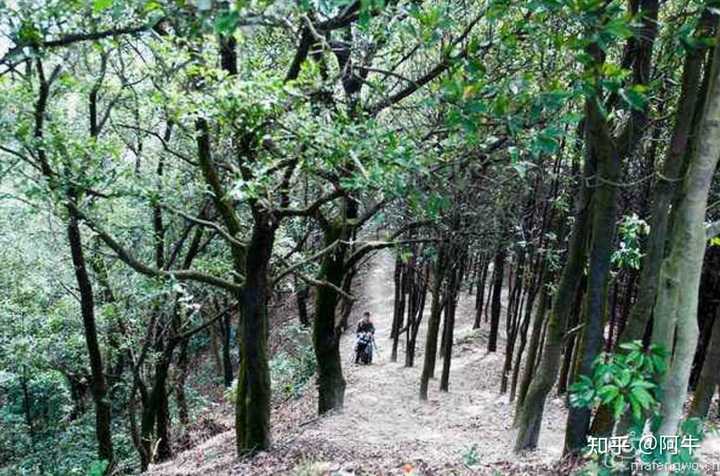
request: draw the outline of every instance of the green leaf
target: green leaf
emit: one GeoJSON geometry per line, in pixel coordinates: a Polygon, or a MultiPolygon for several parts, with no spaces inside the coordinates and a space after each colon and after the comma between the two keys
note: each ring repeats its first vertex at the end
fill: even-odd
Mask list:
{"type": "Polygon", "coordinates": [[[619,91],[620,95],[631,108],[637,110],[644,110],[647,103],[647,99],[644,93],[644,89],[638,86],[642,85],[636,85],[630,88],[621,88],[619,91]]]}
{"type": "Polygon", "coordinates": [[[156,0],[150,0],[145,3],[143,10],[147,13],[149,13],[158,10],[162,10],[162,5],[156,0]]]}
{"type": "Polygon", "coordinates": [[[613,412],[615,420],[616,419],[620,418],[625,411],[626,403],[625,399],[623,395],[618,395],[612,403],[613,407],[613,412]]]}
{"type": "Polygon", "coordinates": [[[224,12],[216,18],[214,26],[215,30],[219,35],[224,36],[228,36],[232,34],[236,29],[239,18],[239,13],[234,10],[232,11],[226,11],[224,12]]]}
{"type": "Polygon", "coordinates": [[[617,18],[612,20],[607,23],[604,29],[604,33],[608,34],[616,38],[623,39],[629,38],[633,35],[633,31],[629,28],[627,20],[623,18],[617,18]]]}
{"type": "Polygon", "coordinates": [[[642,388],[647,389],[651,389],[656,388],[655,384],[651,382],[643,380],[637,380],[639,381],[635,381],[631,384],[631,388],[639,387],[642,388]]]}
{"type": "Polygon", "coordinates": [[[627,387],[630,382],[632,377],[631,372],[627,369],[623,369],[622,371],[618,373],[619,374],[615,376],[615,379],[619,387],[627,387]]]}
{"type": "Polygon", "coordinates": [[[103,11],[111,7],[113,3],[113,0],[93,0],[92,4],[93,10],[94,12],[98,13],[103,11]]]}
{"type": "Polygon", "coordinates": [[[104,475],[109,463],[105,460],[98,461],[94,461],[88,470],[87,476],[102,476],[104,475]]]}
{"type": "Polygon", "coordinates": [[[598,395],[601,399],[604,404],[608,403],[617,397],[619,393],[619,389],[617,386],[610,384],[604,386],[598,391],[598,395]]]}
{"type": "Polygon", "coordinates": [[[649,409],[652,404],[654,403],[654,399],[646,389],[641,386],[634,386],[631,391],[631,399],[633,396],[641,406],[645,409],[649,409]]]}

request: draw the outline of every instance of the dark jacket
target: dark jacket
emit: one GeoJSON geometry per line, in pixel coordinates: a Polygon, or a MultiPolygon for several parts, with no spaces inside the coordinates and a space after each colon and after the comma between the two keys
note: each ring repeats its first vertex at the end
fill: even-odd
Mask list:
{"type": "Polygon", "coordinates": [[[372,334],[374,334],[375,330],[374,326],[371,322],[361,321],[358,324],[356,333],[359,334],[359,333],[368,332],[372,334]]]}

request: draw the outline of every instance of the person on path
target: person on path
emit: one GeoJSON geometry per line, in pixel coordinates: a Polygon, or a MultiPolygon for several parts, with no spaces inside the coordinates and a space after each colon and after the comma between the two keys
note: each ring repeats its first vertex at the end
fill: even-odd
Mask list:
{"type": "Polygon", "coordinates": [[[372,359],[375,329],[371,319],[370,312],[366,311],[363,314],[363,318],[358,322],[356,333],[355,358],[355,364],[361,363],[368,364],[372,363],[372,359]]]}

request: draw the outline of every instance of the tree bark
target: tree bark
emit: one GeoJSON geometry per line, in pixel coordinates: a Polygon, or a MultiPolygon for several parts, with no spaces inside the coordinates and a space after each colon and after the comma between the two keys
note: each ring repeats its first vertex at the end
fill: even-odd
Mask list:
{"type": "Polygon", "coordinates": [[[494,278],[493,291],[491,305],[491,325],[488,343],[488,352],[496,352],[501,309],[501,300],[503,275],[505,260],[505,251],[501,246],[497,251],[494,260],[494,278]]]}
{"type": "Polygon", "coordinates": [[[231,348],[232,344],[231,340],[232,318],[231,313],[228,311],[224,317],[220,321],[223,328],[223,343],[222,347],[223,367],[223,375],[225,388],[231,387],[233,382],[233,365],[231,355],[231,348]]]}
{"type": "Polygon", "coordinates": [[[440,384],[440,390],[447,392],[449,389],[449,380],[452,357],[453,338],[455,322],[455,312],[456,308],[459,283],[460,265],[457,255],[454,255],[454,266],[450,273],[446,289],[445,324],[446,336],[444,353],[443,366],[440,384]]]}
{"type": "Polygon", "coordinates": [[[390,361],[396,362],[397,358],[400,335],[403,324],[405,305],[404,265],[399,254],[395,262],[394,280],[395,290],[394,307],[393,324],[392,322],[391,336],[393,340],[390,361]]]}
{"type": "Polygon", "coordinates": [[[181,344],[177,365],[178,375],[175,384],[175,396],[178,413],[178,417],[182,425],[186,426],[190,424],[189,410],[185,391],[189,362],[188,348],[190,339],[185,339],[181,344]]]}
{"type": "MultiPolygon", "coordinates": [[[[688,144],[695,122],[692,118],[697,115],[698,107],[702,102],[702,95],[697,93],[701,83],[702,69],[706,48],[695,47],[689,51],[684,64],[680,97],[678,105],[670,144],[663,162],[663,168],[653,192],[650,228],[638,285],[638,295],[618,342],[624,343],[642,339],[654,308],[659,281],[660,266],[665,255],[669,221],[669,213],[678,183],[684,170],[688,155],[688,144]]],[[[716,21],[717,16],[704,9],[698,28],[697,37],[705,36],[716,21]]]]}
{"type": "Polygon", "coordinates": [[[442,283],[444,279],[445,253],[445,245],[441,245],[435,264],[432,277],[433,282],[432,291],[431,307],[427,330],[423,369],[421,374],[420,395],[420,400],[427,400],[429,380],[433,378],[436,361],[437,351],[437,345],[441,314],[441,297],[442,283]]]}
{"type": "Polygon", "coordinates": [[[82,246],[82,238],[79,223],[79,219],[73,207],[68,207],[69,217],[67,227],[67,233],[71,251],[73,265],[80,295],[82,320],[91,368],[91,390],[95,406],[95,419],[96,435],[98,442],[98,455],[100,459],[108,462],[111,468],[114,462],[111,426],[111,411],[98,337],[95,317],[93,287],[88,274],[82,246]]]}
{"type": "Polygon", "coordinates": [[[708,91],[702,118],[689,163],[689,167],[682,186],[682,196],[674,212],[673,225],[669,239],[670,251],[661,266],[659,287],[656,302],[652,341],[670,350],[674,346],[674,353],[661,385],[662,395],[661,403],[663,420],[657,433],[661,435],[676,435],[682,415],[682,409],[686,398],[688,382],[695,349],[698,339],[697,315],[699,286],[706,241],[704,223],[709,191],[720,153],[720,49],[715,48],[710,73],[708,91]]]}
{"type": "Polygon", "coordinates": [[[309,316],[307,307],[307,303],[309,296],[309,289],[306,285],[302,285],[302,286],[296,293],[296,302],[298,311],[298,315],[300,324],[304,327],[309,327],[310,325],[309,316]]]}
{"type": "MultiPolygon", "coordinates": [[[[339,345],[340,333],[336,324],[336,309],[340,297],[335,290],[327,286],[318,286],[316,290],[316,308],[313,323],[313,337],[314,347],[318,368],[318,388],[319,392],[318,405],[318,413],[323,414],[329,411],[342,408],[344,401],[344,394],[346,383],[343,377],[339,345]]],[[[323,258],[319,278],[337,286],[342,286],[345,269],[345,263],[346,245],[341,244],[323,258]]],[[[343,232],[343,225],[330,225],[325,231],[325,245],[328,246],[340,239],[344,241],[343,232]]]]}
{"type": "Polygon", "coordinates": [[[532,330],[528,346],[528,351],[517,396],[517,400],[515,418],[517,424],[519,412],[519,408],[521,408],[524,401],[533,376],[535,372],[536,364],[538,360],[538,351],[540,348],[541,333],[544,326],[547,309],[550,298],[548,295],[548,291],[545,287],[545,282],[546,276],[541,276],[541,285],[539,289],[540,294],[538,306],[533,319],[532,330]]]}
{"type": "Polygon", "coordinates": [[[719,305],[711,331],[711,336],[698,382],[696,386],[692,403],[689,410],[689,417],[707,418],[713,396],[720,383],[720,307],[719,305]]]}
{"type": "MultiPolygon", "coordinates": [[[[599,183],[594,193],[593,202],[592,236],[584,318],[584,337],[579,348],[581,357],[577,375],[591,375],[594,359],[603,349],[603,324],[606,313],[608,280],[610,272],[610,264],[614,237],[617,187],[613,184],[619,181],[621,163],[617,151],[609,139],[609,130],[595,99],[588,99],[587,127],[589,144],[597,158],[597,172],[599,183]]],[[[568,416],[565,439],[565,453],[577,453],[585,446],[591,415],[589,408],[571,406],[568,416]]]]}
{"type": "Polygon", "coordinates": [[[476,287],[475,316],[473,327],[473,329],[477,329],[481,326],[482,320],[482,312],[484,308],[484,296],[488,270],[490,261],[483,256],[480,263],[481,270],[478,274],[478,278],[476,287]]]}
{"type": "Polygon", "coordinates": [[[238,297],[240,304],[240,319],[238,333],[240,344],[240,365],[237,382],[236,423],[237,450],[239,455],[250,454],[270,448],[270,406],[271,390],[267,351],[267,301],[268,271],[275,235],[275,226],[271,218],[261,211],[256,210],[252,234],[246,255],[245,280],[242,291],[238,297]]]}

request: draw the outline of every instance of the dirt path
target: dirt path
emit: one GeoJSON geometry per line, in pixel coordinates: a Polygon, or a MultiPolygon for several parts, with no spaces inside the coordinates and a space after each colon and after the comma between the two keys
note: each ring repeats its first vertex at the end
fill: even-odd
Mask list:
{"type": "MultiPolygon", "coordinates": [[[[450,389],[448,393],[438,392],[438,379],[431,381],[429,401],[419,402],[418,393],[423,354],[424,326],[419,337],[415,368],[404,368],[404,349],[401,343],[398,363],[389,362],[391,342],[389,338],[392,316],[394,288],[392,282],[393,261],[388,253],[377,257],[365,282],[366,307],[373,313],[377,330],[376,339],[381,349],[372,366],[346,365],[348,388],[343,412],[306,429],[305,436],[312,440],[331,440],[335,443],[352,447],[358,453],[381,459],[383,468],[398,467],[405,463],[415,464],[430,463],[434,470],[462,466],[465,456],[475,447],[476,460],[480,467],[504,467],[512,457],[512,408],[505,397],[498,393],[504,346],[504,341],[499,342],[500,351],[494,354],[485,353],[487,329],[472,331],[473,297],[463,295],[459,304],[455,343],[451,368],[450,389]]],[[[562,428],[565,410],[559,400],[550,400],[540,443],[542,449],[527,459],[527,463],[548,462],[559,458],[562,447],[562,428]]],[[[347,336],[342,342],[343,356],[352,355],[353,340],[347,336]]]]}

